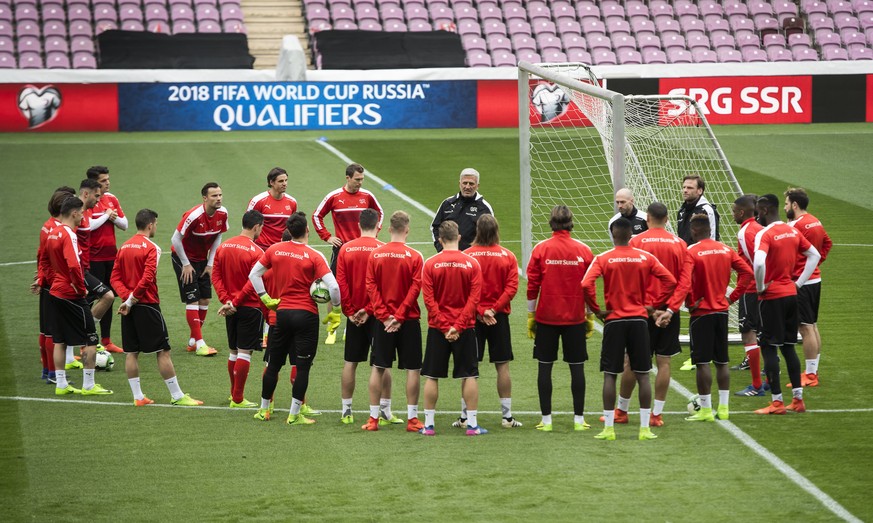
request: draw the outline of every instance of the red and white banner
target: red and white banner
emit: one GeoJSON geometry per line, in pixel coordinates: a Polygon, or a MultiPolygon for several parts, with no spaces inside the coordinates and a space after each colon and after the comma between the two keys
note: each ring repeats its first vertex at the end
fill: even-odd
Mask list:
{"type": "Polygon", "coordinates": [[[51,132],[62,131],[118,131],[118,105],[117,86],[113,84],[0,84],[0,132],[43,131],[51,132]]]}
{"type": "Polygon", "coordinates": [[[866,80],[866,122],[873,122],[873,75],[867,75],[866,80]]]}

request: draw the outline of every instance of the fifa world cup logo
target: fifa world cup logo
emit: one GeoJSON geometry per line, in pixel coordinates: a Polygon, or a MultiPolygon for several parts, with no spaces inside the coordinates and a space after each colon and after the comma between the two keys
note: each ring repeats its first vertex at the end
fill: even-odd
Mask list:
{"type": "Polygon", "coordinates": [[[58,89],[51,85],[40,88],[30,85],[28,85],[21,90],[18,97],[18,107],[22,114],[28,120],[29,128],[33,129],[42,125],[52,120],[57,114],[62,101],[61,93],[58,89]]]}

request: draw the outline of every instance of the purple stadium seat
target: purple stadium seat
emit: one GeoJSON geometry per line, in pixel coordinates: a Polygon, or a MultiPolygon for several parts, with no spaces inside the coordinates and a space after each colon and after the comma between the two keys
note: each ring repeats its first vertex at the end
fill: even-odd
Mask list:
{"type": "Polygon", "coordinates": [[[216,0],[194,0],[193,4],[194,4],[195,8],[200,5],[206,5],[210,6],[217,7],[217,3],[216,0]]]}
{"type": "Polygon", "coordinates": [[[555,20],[567,19],[575,21],[576,19],[576,11],[573,7],[568,4],[560,4],[556,5],[552,5],[551,12],[555,20]]]}
{"type": "Polygon", "coordinates": [[[115,8],[109,5],[105,4],[101,4],[100,7],[95,7],[93,14],[94,19],[95,23],[106,22],[112,22],[114,23],[118,21],[118,16],[115,8]]]}
{"type": "Polygon", "coordinates": [[[65,22],[55,21],[50,21],[43,24],[42,31],[44,37],[54,36],[67,37],[67,28],[65,22]]]}
{"type": "Polygon", "coordinates": [[[655,33],[656,29],[653,22],[648,19],[635,18],[630,21],[630,25],[633,33],[637,35],[641,33],[655,33]]]}
{"type": "Polygon", "coordinates": [[[51,52],[59,52],[66,53],[69,51],[69,47],[67,39],[63,37],[56,36],[46,37],[44,43],[44,49],[46,53],[51,52]]]}
{"type": "Polygon", "coordinates": [[[491,67],[492,64],[490,56],[487,52],[479,51],[475,51],[467,54],[467,65],[470,67],[491,67]]]}
{"type": "Polygon", "coordinates": [[[666,17],[660,17],[655,19],[655,26],[658,32],[662,34],[666,32],[675,32],[677,33],[681,31],[681,27],[678,21],[674,19],[666,17]]]}
{"type": "Polygon", "coordinates": [[[692,16],[696,18],[700,16],[700,12],[698,6],[689,0],[675,0],[673,3],[675,15],[681,19],[684,16],[692,16]]]}
{"type": "Polygon", "coordinates": [[[550,9],[547,4],[540,2],[536,2],[532,1],[527,3],[527,12],[529,19],[533,21],[533,20],[541,18],[547,19],[551,19],[552,14],[550,9]]]}
{"type": "MultiPolygon", "coordinates": [[[[172,28],[172,34],[176,34],[193,33],[197,32],[196,28],[193,22],[182,21],[184,22],[177,22],[173,23],[172,28]]],[[[156,32],[167,32],[165,28],[161,29],[161,24],[154,27],[160,30],[153,30],[153,26],[149,25],[149,31],[156,32]]]]}
{"type": "Polygon", "coordinates": [[[742,15],[749,18],[750,13],[747,4],[744,2],[733,0],[728,0],[723,3],[725,14],[728,18],[735,15],[742,15]]]}
{"type": "Polygon", "coordinates": [[[672,48],[686,49],[686,42],[684,37],[679,34],[674,34],[672,33],[667,36],[662,36],[662,44],[664,49],[668,50],[672,48]]]}
{"type": "Polygon", "coordinates": [[[638,46],[636,39],[632,36],[625,34],[620,34],[611,37],[612,48],[617,51],[622,49],[629,48],[635,50],[639,47],[638,46]]]}
{"type": "Polygon", "coordinates": [[[74,21],[80,20],[90,22],[92,17],[91,16],[91,12],[89,8],[81,7],[77,6],[68,8],[68,19],[71,23],[74,21]]]}
{"type": "Polygon", "coordinates": [[[830,61],[845,61],[849,59],[847,50],[841,47],[835,46],[827,46],[822,49],[822,56],[823,60],[830,61]]]}
{"type": "Polygon", "coordinates": [[[774,13],[781,20],[785,16],[799,16],[799,12],[798,7],[796,3],[790,0],[775,0],[773,3],[774,13]]]}
{"type": "Polygon", "coordinates": [[[734,33],[738,33],[740,31],[748,31],[752,32],[755,31],[755,25],[752,19],[741,16],[737,16],[729,18],[729,24],[734,33]]]}
{"type": "MultiPolygon", "coordinates": [[[[171,7],[175,5],[184,5],[193,9],[193,0],[169,0],[169,6],[171,7]]],[[[163,0],[144,0],[143,4],[146,8],[151,5],[165,5],[168,3],[163,0]]]]}
{"type": "Polygon", "coordinates": [[[93,36],[93,29],[90,22],[80,20],[75,22],[71,22],[69,25],[69,37],[84,36],[90,38],[93,36]]]}
{"type": "Polygon", "coordinates": [[[4,22],[11,23],[13,20],[13,11],[10,4],[0,3],[0,22],[4,22]]]}
{"type": "Polygon", "coordinates": [[[123,22],[130,20],[133,20],[141,22],[143,21],[143,14],[141,9],[137,7],[127,6],[123,8],[119,9],[118,13],[120,21],[123,22]]]}
{"type": "Polygon", "coordinates": [[[513,19],[507,21],[507,30],[510,36],[517,35],[527,35],[529,36],[533,34],[532,29],[530,25],[527,21],[519,19],[513,19]]]}
{"type": "Polygon", "coordinates": [[[516,19],[527,21],[527,17],[526,10],[520,5],[512,5],[510,6],[504,5],[502,9],[504,14],[504,17],[507,21],[511,20],[516,19]]]}
{"type": "Polygon", "coordinates": [[[831,45],[842,46],[842,41],[840,35],[829,30],[824,29],[816,32],[815,38],[817,46],[823,47],[831,45]]]}
{"type": "Polygon", "coordinates": [[[120,29],[124,31],[144,31],[145,27],[141,21],[135,20],[126,20],[121,23],[120,29]]]}
{"type": "Polygon", "coordinates": [[[774,7],[771,5],[769,1],[753,0],[747,3],[749,11],[749,13],[753,18],[757,15],[766,15],[775,17],[774,7]]]}
{"type": "Polygon", "coordinates": [[[712,45],[716,50],[720,48],[728,48],[732,49],[736,48],[736,43],[735,39],[731,34],[727,33],[723,33],[719,32],[721,33],[714,34],[711,39],[712,45]]]}
{"type": "Polygon", "coordinates": [[[446,18],[450,19],[454,21],[454,13],[450,7],[439,5],[432,5],[427,9],[432,19],[442,19],[446,18]]]}
{"type": "Polygon", "coordinates": [[[850,29],[842,30],[840,34],[843,43],[846,47],[850,48],[854,45],[866,45],[866,39],[864,34],[854,30],[850,29]]]}
{"type": "Polygon", "coordinates": [[[766,15],[759,15],[754,20],[754,27],[762,36],[766,34],[774,34],[779,32],[780,26],[778,20],[774,17],[766,15]]]}
{"type": "Polygon", "coordinates": [[[706,27],[704,21],[696,16],[688,15],[689,16],[684,16],[679,19],[680,28],[686,33],[693,31],[697,31],[702,32],[706,30],[706,27]]]}
{"type": "MultiPolygon", "coordinates": [[[[505,36],[507,35],[507,31],[506,26],[503,22],[490,20],[490,21],[483,23],[481,27],[483,32],[486,36],[488,35],[495,34],[505,36]]],[[[495,58],[492,54],[492,60],[495,58]]]]}
{"type": "Polygon", "coordinates": [[[477,22],[466,20],[457,24],[457,30],[459,34],[464,35],[469,34],[473,34],[481,36],[483,34],[480,26],[477,22]]]}
{"type": "MultiPolygon", "coordinates": [[[[32,21],[24,21],[18,23],[16,27],[16,33],[19,38],[25,36],[30,36],[39,37],[41,32],[38,24],[32,21]]],[[[19,62],[21,61],[19,58],[19,62]]]]}
{"type": "Polygon", "coordinates": [[[607,37],[602,35],[594,35],[587,38],[588,49],[592,51],[592,52],[604,49],[608,49],[610,50],[613,48],[611,40],[607,37]]]}
{"type": "Polygon", "coordinates": [[[557,50],[549,50],[541,54],[543,62],[550,63],[563,63],[569,61],[567,55],[563,51],[557,50]]]}
{"type": "Polygon", "coordinates": [[[531,23],[533,34],[548,34],[557,35],[557,28],[555,23],[550,20],[540,19],[535,20],[531,23]]]}
{"type": "Polygon", "coordinates": [[[810,36],[804,33],[797,34],[792,34],[787,37],[787,45],[792,48],[797,47],[811,47],[812,45],[810,36]]]}
{"type": "Polygon", "coordinates": [[[367,19],[365,20],[360,20],[358,23],[358,29],[366,31],[382,31],[383,27],[378,21],[371,19],[367,19]]]}
{"type": "Polygon", "coordinates": [[[198,23],[198,32],[203,33],[221,33],[221,27],[217,22],[209,20],[210,21],[206,21],[198,23]]]}
{"type": "Polygon", "coordinates": [[[628,0],[625,5],[627,17],[630,19],[636,16],[641,16],[649,19],[650,13],[649,9],[646,3],[640,0],[628,0]]]}
{"type": "Polygon", "coordinates": [[[745,32],[741,34],[738,34],[736,38],[736,42],[738,46],[741,50],[748,47],[759,49],[761,48],[761,41],[758,35],[754,33],[747,33],[745,32]]]}
{"type": "Polygon", "coordinates": [[[422,32],[433,31],[432,25],[428,22],[424,20],[413,20],[408,23],[408,27],[409,31],[414,32],[422,32]]]}
{"type": "Polygon", "coordinates": [[[0,36],[5,36],[11,38],[15,35],[12,24],[0,20],[0,36]]]}
{"type": "Polygon", "coordinates": [[[615,2],[602,2],[600,7],[602,15],[604,19],[608,19],[614,17],[622,19],[626,18],[625,17],[625,11],[623,7],[619,3],[615,2]]]}
{"type": "Polygon", "coordinates": [[[42,59],[39,53],[28,52],[26,53],[19,53],[18,63],[20,69],[40,69],[44,68],[42,59]]]}
{"type": "Polygon", "coordinates": [[[862,29],[865,30],[873,28],[873,12],[865,12],[859,14],[859,21],[862,29]]]}
{"type": "Polygon", "coordinates": [[[689,49],[693,51],[693,50],[698,48],[711,49],[711,44],[710,39],[706,35],[700,34],[696,34],[693,36],[689,36],[687,39],[687,45],[689,49]]]}
{"type": "Polygon", "coordinates": [[[588,64],[592,63],[592,59],[590,54],[588,51],[581,49],[576,48],[572,49],[568,49],[566,53],[568,61],[575,62],[588,63],[588,64]]]}
{"type": "Polygon", "coordinates": [[[606,34],[606,29],[603,21],[587,18],[582,20],[581,21],[583,35],[587,36],[595,34],[606,34]]]}
{"type": "Polygon", "coordinates": [[[860,30],[861,27],[859,19],[855,16],[843,14],[839,14],[834,16],[834,20],[835,24],[837,30],[852,29],[856,30],[860,30]]]}
{"type": "Polygon", "coordinates": [[[690,51],[685,49],[675,48],[668,48],[666,51],[667,56],[670,63],[693,63],[693,59],[690,51]]]}
{"type": "Polygon", "coordinates": [[[488,50],[491,51],[492,56],[494,56],[495,51],[501,50],[508,51],[512,51],[513,47],[511,42],[509,38],[501,35],[494,34],[486,36],[486,41],[488,45],[488,50]]]}
{"type": "Polygon", "coordinates": [[[44,6],[42,13],[42,17],[43,21],[52,21],[52,20],[64,22],[66,21],[66,15],[65,11],[62,6],[54,5],[44,6]]]}
{"type": "Polygon", "coordinates": [[[721,63],[739,63],[743,61],[742,55],[739,51],[735,49],[731,49],[725,47],[718,49],[717,48],[716,53],[718,57],[718,61],[721,63]]]}
{"type": "Polygon", "coordinates": [[[614,52],[610,50],[606,49],[600,49],[591,52],[592,60],[594,65],[617,65],[618,63],[617,58],[614,52]]]}
{"type": "Polygon", "coordinates": [[[826,2],[830,12],[835,15],[843,13],[850,14],[854,13],[854,9],[851,2],[842,0],[829,0],[826,2]]]}
{"type": "Polygon", "coordinates": [[[556,23],[558,34],[562,35],[569,34],[581,35],[582,31],[581,24],[575,20],[565,19],[559,19],[556,23]]]}
{"type": "Polygon", "coordinates": [[[39,11],[34,4],[23,4],[19,3],[15,8],[15,18],[17,22],[28,21],[32,21],[34,22],[39,21],[39,11]]]}
{"type": "Polygon", "coordinates": [[[456,22],[467,19],[478,21],[479,17],[478,11],[474,8],[467,6],[455,6],[453,10],[456,22]]]}
{"type": "Polygon", "coordinates": [[[540,54],[535,51],[526,49],[515,53],[518,60],[521,61],[526,61],[532,63],[540,63],[543,61],[540,54]]]}
{"type": "Polygon", "coordinates": [[[511,37],[514,50],[518,53],[527,50],[532,51],[536,51],[537,47],[536,41],[533,37],[525,35],[515,35],[511,37]]]}
{"type": "Polygon", "coordinates": [[[202,5],[202,4],[195,7],[196,19],[199,23],[208,22],[218,22],[220,18],[220,13],[217,8],[209,5],[202,5]]]}
{"type": "Polygon", "coordinates": [[[17,68],[17,63],[13,54],[0,52],[0,69],[12,69],[17,68]]]}
{"type": "Polygon", "coordinates": [[[428,19],[428,12],[426,8],[421,5],[416,4],[412,4],[404,7],[404,11],[407,19],[428,19]]]}
{"type": "Polygon", "coordinates": [[[656,17],[663,16],[674,17],[674,10],[672,4],[666,1],[662,0],[653,0],[649,2],[649,9],[651,16],[656,17]]]}
{"type": "Polygon", "coordinates": [[[814,31],[822,29],[827,29],[834,30],[836,27],[833,18],[827,15],[815,14],[817,15],[808,15],[808,21],[809,27],[814,31]]]}
{"type": "Polygon", "coordinates": [[[0,36],[0,53],[15,53],[15,45],[12,37],[8,36],[0,36]]]}
{"type": "Polygon", "coordinates": [[[494,67],[507,66],[517,66],[517,61],[515,55],[510,51],[499,51],[496,53],[492,53],[492,62],[494,67]]]}
{"type": "Polygon", "coordinates": [[[238,20],[229,20],[222,23],[223,33],[234,33],[247,34],[247,30],[243,22],[238,20]]]}
{"type": "Polygon", "coordinates": [[[643,56],[643,60],[645,64],[667,64],[667,59],[666,54],[662,51],[657,49],[651,48],[647,48],[642,51],[643,56]]]}
{"type": "Polygon", "coordinates": [[[693,58],[694,63],[718,63],[718,56],[715,51],[709,49],[701,48],[696,48],[691,50],[692,60],[693,58]]]}
{"type": "Polygon", "coordinates": [[[580,20],[587,17],[591,17],[597,19],[601,18],[601,13],[599,8],[596,3],[592,2],[578,2],[576,6],[576,11],[580,20]]]}
{"type": "Polygon", "coordinates": [[[706,18],[704,21],[707,31],[712,34],[718,31],[726,32],[730,33],[731,29],[730,25],[727,19],[723,18],[718,18],[713,15],[706,18]]]}
{"type": "Polygon", "coordinates": [[[556,36],[547,34],[540,34],[535,37],[535,40],[540,51],[551,48],[554,49],[562,49],[562,42],[560,38],[556,36]]]}
{"type": "Polygon", "coordinates": [[[794,61],[819,61],[819,56],[815,49],[807,48],[794,48],[792,51],[794,61]]]}
{"type": "Polygon", "coordinates": [[[698,2],[699,11],[701,16],[706,17],[711,15],[715,15],[720,17],[724,17],[724,10],[718,2],[714,0],[702,0],[698,2]]]}
{"type": "Polygon", "coordinates": [[[747,47],[741,49],[741,54],[742,52],[744,62],[764,62],[768,61],[767,53],[761,49],[755,48],[747,47]]]}
{"type": "Polygon", "coordinates": [[[617,59],[620,64],[643,64],[641,53],[633,49],[624,48],[617,51],[617,59]]]}
{"type": "Polygon", "coordinates": [[[87,53],[81,52],[73,54],[72,63],[72,67],[75,69],[96,69],[97,66],[95,58],[92,53],[87,53]]]}
{"type": "Polygon", "coordinates": [[[873,1],[869,0],[853,0],[853,6],[855,13],[860,14],[867,12],[873,12],[873,1]]]}
{"type": "Polygon", "coordinates": [[[637,41],[640,49],[642,50],[651,49],[655,49],[660,50],[662,46],[660,38],[656,35],[652,34],[646,34],[637,37],[637,41]]]}
{"type": "Polygon", "coordinates": [[[48,69],[69,69],[71,64],[69,58],[66,53],[54,52],[52,53],[48,53],[46,57],[45,67],[48,69]]]}
{"type": "Polygon", "coordinates": [[[606,22],[607,31],[612,35],[621,34],[631,34],[631,29],[630,25],[625,19],[618,19],[613,17],[607,19],[606,22]]]}
{"type": "Polygon", "coordinates": [[[850,60],[873,60],[873,49],[866,47],[853,46],[849,49],[848,54],[850,60]]]}
{"type": "Polygon", "coordinates": [[[493,5],[485,5],[479,4],[478,9],[479,17],[483,20],[494,18],[499,19],[503,18],[503,13],[502,9],[495,4],[493,5]]]}
{"type": "MultiPolygon", "coordinates": [[[[147,22],[158,21],[169,22],[169,15],[165,7],[157,5],[149,5],[145,11],[145,19],[147,22]]],[[[193,21],[193,17],[189,19],[180,16],[180,20],[184,20],[193,21]]]]}

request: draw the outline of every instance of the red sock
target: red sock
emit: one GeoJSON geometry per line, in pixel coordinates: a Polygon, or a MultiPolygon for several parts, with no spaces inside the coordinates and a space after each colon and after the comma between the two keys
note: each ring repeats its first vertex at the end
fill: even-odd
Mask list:
{"type": "Polygon", "coordinates": [[[208,305],[207,307],[199,306],[198,310],[199,314],[199,318],[201,326],[204,324],[207,317],[208,311],[208,305]]]}
{"type": "Polygon", "coordinates": [[[44,348],[46,353],[47,363],[48,363],[47,367],[50,372],[55,372],[56,370],[54,359],[54,343],[52,335],[46,335],[44,348]]]}
{"type": "Polygon", "coordinates": [[[234,374],[235,365],[237,360],[227,359],[227,367],[229,375],[231,388],[231,394],[234,386],[235,379],[234,374]]]}
{"type": "Polygon", "coordinates": [[[232,394],[234,402],[239,403],[243,401],[244,397],[244,391],[250,367],[250,361],[240,358],[238,358],[235,363],[234,374],[234,378],[232,394]]]}
{"type": "Polygon", "coordinates": [[[760,358],[760,348],[757,347],[745,353],[747,354],[749,360],[750,370],[752,377],[752,386],[759,389],[762,386],[760,358]]]}
{"type": "Polygon", "coordinates": [[[111,343],[111,339],[108,337],[105,337],[101,338],[101,343],[104,347],[110,344],[111,343]]]}
{"type": "Polygon", "coordinates": [[[296,366],[291,366],[290,375],[290,381],[292,385],[294,384],[296,377],[297,373],[297,369],[296,366]]]}
{"type": "Polygon", "coordinates": [[[48,369],[47,360],[47,356],[45,350],[45,335],[41,333],[39,335],[39,350],[41,363],[43,369],[48,369]]]}
{"type": "Polygon", "coordinates": [[[186,308],[186,320],[190,329],[190,337],[197,341],[202,339],[201,323],[199,315],[199,311],[196,305],[191,308],[186,308]]]}

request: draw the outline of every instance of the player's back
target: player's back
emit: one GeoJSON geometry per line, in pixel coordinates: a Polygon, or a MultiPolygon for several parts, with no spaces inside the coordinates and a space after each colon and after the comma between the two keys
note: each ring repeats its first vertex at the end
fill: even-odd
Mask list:
{"type": "Polygon", "coordinates": [[[707,238],[687,248],[690,262],[693,266],[692,273],[691,288],[686,303],[688,305],[697,304],[697,309],[691,312],[691,316],[698,316],[713,312],[719,312],[728,310],[729,304],[725,296],[726,291],[730,283],[733,259],[736,254],[727,246],[714,240],[707,238]]]}
{"type": "Polygon", "coordinates": [[[311,283],[316,279],[330,272],[327,262],[323,255],[317,251],[304,244],[292,241],[279,242],[267,249],[260,261],[263,266],[272,268],[272,286],[280,291],[278,298],[280,298],[279,310],[291,309],[306,310],[317,314],[317,308],[309,293],[311,283]]]}
{"type": "MultiPolygon", "coordinates": [[[[478,309],[482,311],[492,308],[503,294],[509,290],[511,294],[510,301],[517,291],[518,285],[518,270],[517,259],[513,253],[500,245],[486,246],[478,246],[474,245],[463,252],[477,260],[481,266],[483,284],[478,309]]],[[[510,313],[508,302],[505,311],[496,311],[510,313]]]]}
{"type": "Polygon", "coordinates": [[[338,254],[336,276],[342,298],[343,313],[347,316],[353,316],[358,310],[366,309],[368,314],[372,312],[368,299],[366,286],[367,264],[371,253],[384,243],[373,237],[363,236],[342,245],[338,254]]]}
{"type": "Polygon", "coordinates": [[[428,288],[432,294],[431,298],[438,307],[441,317],[453,322],[463,318],[464,328],[472,328],[475,324],[475,309],[469,317],[464,317],[464,310],[473,294],[474,301],[478,303],[478,296],[481,292],[481,270],[477,261],[471,257],[458,250],[444,250],[425,261],[423,272],[423,287],[426,291],[425,300],[428,307],[430,324],[432,308],[429,303],[428,288]]]}
{"type": "Polygon", "coordinates": [[[757,235],[763,228],[754,218],[749,218],[742,223],[738,234],[738,252],[747,262],[751,266],[754,261],[755,239],[757,235]]]}
{"type": "Polygon", "coordinates": [[[382,315],[393,315],[397,312],[401,313],[405,319],[420,319],[420,309],[417,298],[421,287],[421,275],[423,264],[423,258],[421,253],[404,243],[400,242],[389,242],[376,249],[372,252],[368,261],[367,276],[368,295],[373,299],[375,292],[380,306],[383,310],[377,311],[381,320],[387,319],[382,315]],[[401,310],[402,304],[408,299],[410,290],[416,288],[415,295],[404,310],[401,310]]]}
{"type": "Polygon", "coordinates": [[[111,278],[112,286],[121,292],[121,288],[125,288],[131,292],[135,290],[142,278],[146,276],[149,281],[142,296],[138,297],[140,303],[159,303],[156,273],[161,253],[160,247],[141,234],[136,234],[122,244],[117,255],[111,278]],[[153,259],[153,263],[148,260],[153,259]]]}
{"type": "MultiPolygon", "coordinates": [[[[229,295],[236,296],[249,282],[248,276],[255,264],[264,253],[263,249],[257,245],[250,238],[240,235],[223,242],[216,251],[215,260],[215,266],[220,268],[220,284],[229,295]]],[[[260,307],[260,301],[249,284],[250,292],[247,292],[243,299],[234,304],[252,307],[260,307]]]]}
{"type": "MultiPolygon", "coordinates": [[[[662,228],[649,229],[634,237],[629,241],[629,246],[648,252],[654,255],[658,260],[674,277],[678,281],[685,264],[687,253],[687,244],[679,237],[662,228]]],[[[660,280],[656,278],[649,278],[648,296],[652,302],[663,293],[660,280]]]]}
{"type": "MultiPolygon", "coordinates": [[[[825,260],[832,246],[832,241],[822,225],[821,221],[811,214],[807,213],[788,224],[799,230],[802,235],[818,250],[821,257],[818,265],[808,280],[809,284],[821,280],[821,273],[819,267],[825,260]]],[[[793,277],[796,279],[801,275],[805,266],[806,257],[799,255],[795,264],[793,277]]]]}
{"type": "Polygon", "coordinates": [[[528,266],[528,299],[538,299],[535,317],[537,322],[556,325],[568,325],[581,323],[585,317],[585,303],[580,284],[594,257],[589,247],[583,243],[572,238],[568,231],[556,231],[552,237],[537,244],[532,251],[531,260],[528,266]],[[539,286],[538,296],[532,296],[532,286],[539,286]]]}
{"type": "Polygon", "coordinates": [[[660,264],[653,254],[627,246],[618,246],[597,256],[594,262],[598,267],[604,279],[604,296],[607,310],[614,311],[607,319],[615,319],[635,317],[647,317],[647,291],[649,279],[653,277],[653,264],[660,264]]]}
{"type": "Polygon", "coordinates": [[[809,245],[797,229],[783,222],[774,222],[761,230],[756,237],[755,246],[756,251],[766,252],[765,273],[764,285],[768,286],[760,299],[773,299],[796,295],[796,287],[793,281],[793,272],[799,253],[807,249],[800,247],[804,244],[809,245]]]}
{"type": "Polygon", "coordinates": [[[61,224],[48,233],[45,246],[47,256],[54,274],[51,284],[50,293],[58,298],[74,299],[86,296],[84,285],[84,274],[78,254],[78,240],[76,235],[68,226],[61,224]]]}

